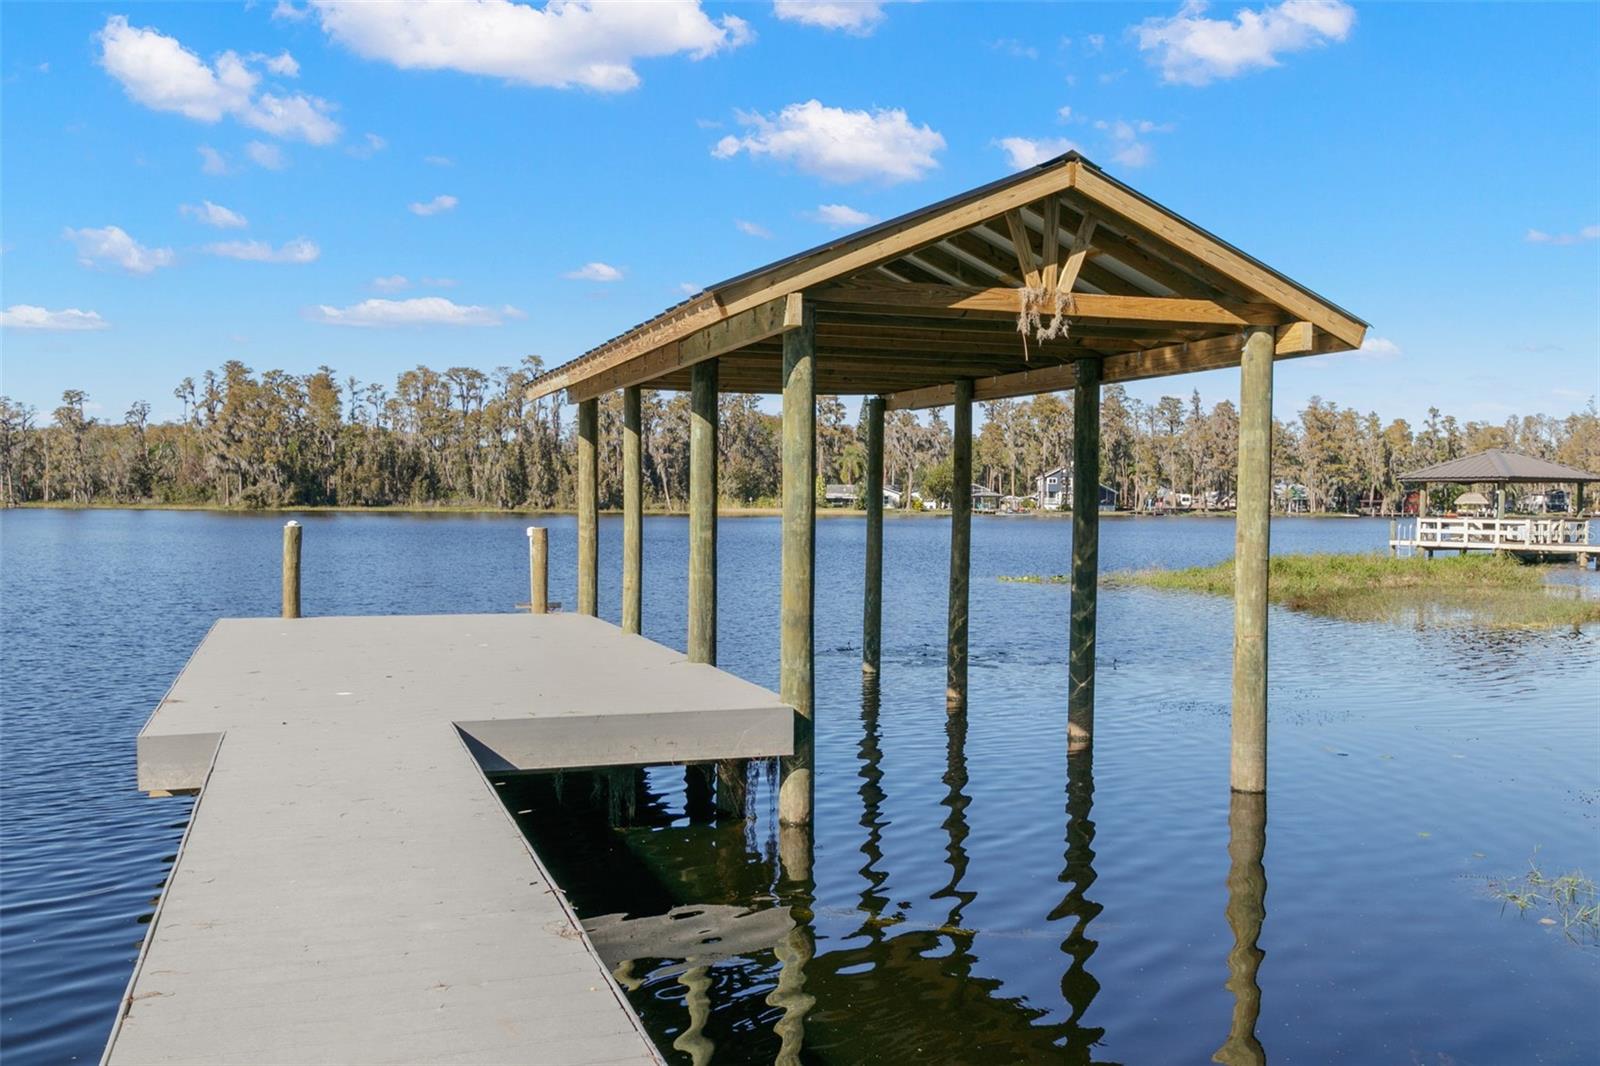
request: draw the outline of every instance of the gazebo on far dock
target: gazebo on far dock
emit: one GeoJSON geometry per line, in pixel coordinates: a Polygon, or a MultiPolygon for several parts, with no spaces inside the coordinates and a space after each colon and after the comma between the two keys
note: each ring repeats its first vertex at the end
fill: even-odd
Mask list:
{"type": "Polygon", "coordinates": [[[809,824],[812,804],[813,619],[817,393],[865,395],[867,442],[863,671],[877,673],[880,647],[884,411],[950,406],[954,416],[946,697],[952,714],[966,706],[973,402],[1071,389],[1075,418],[1067,747],[1086,751],[1092,734],[1099,503],[1101,385],[1232,366],[1241,368],[1232,786],[1243,793],[1265,791],[1267,570],[1273,361],[1360,348],[1368,325],[1345,310],[1123,184],[1074,151],[1000,180],[719,283],[533,381],[531,398],[562,392],[578,406],[578,611],[596,614],[599,584],[597,519],[598,397],[622,390],[624,521],[621,615],[625,631],[639,632],[642,579],[641,388],[691,392],[688,655],[695,662],[716,662],[717,395],[721,391],[782,395],[781,698],[799,713],[794,755],[783,759],[778,811],[785,825],[809,824]]]}
{"type": "Polygon", "coordinates": [[[1456,550],[1463,554],[1472,549],[1507,551],[1526,557],[1574,558],[1584,564],[1598,549],[1589,543],[1589,523],[1585,515],[1585,488],[1600,481],[1600,475],[1563,464],[1503,449],[1490,449],[1431,465],[1400,476],[1401,485],[1417,485],[1416,519],[1391,523],[1390,554],[1397,554],[1402,547],[1431,556],[1438,550],[1456,550]],[[1506,515],[1507,488],[1513,485],[1571,486],[1570,515],[1506,515]],[[1433,485],[1483,486],[1492,488],[1492,516],[1458,514],[1429,515],[1429,492],[1433,485]]]}

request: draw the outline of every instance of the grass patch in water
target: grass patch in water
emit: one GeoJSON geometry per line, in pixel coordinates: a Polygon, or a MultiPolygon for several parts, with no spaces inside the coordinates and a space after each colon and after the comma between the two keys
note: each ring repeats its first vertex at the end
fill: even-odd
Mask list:
{"type": "MultiPolygon", "coordinates": [[[[1440,623],[1461,622],[1500,627],[1576,626],[1600,621],[1600,600],[1585,599],[1577,586],[1559,589],[1545,586],[1542,568],[1509,558],[1485,554],[1436,558],[1395,558],[1382,553],[1315,553],[1272,556],[1270,563],[1269,599],[1290,608],[1348,620],[1409,621],[1440,623]]],[[[1107,586],[1135,586],[1223,595],[1233,594],[1233,560],[1209,566],[1119,572],[1104,576],[1107,586]]],[[[1024,575],[1001,578],[1008,582],[1066,584],[1067,575],[1024,575]]]]}
{"type": "Polygon", "coordinates": [[[1490,895],[1502,902],[1502,913],[1508,907],[1515,907],[1521,915],[1534,911],[1554,911],[1554,917],[1547,914],[1539,919],[1540,924],[1561,927],[1565,936],[1575,943],[1588,946],[1600,946],[1600,894],[1594,881],[1578,871],[1552,877],[1541,871],[1535,854],[1526,873],[1516,877],[1490,880],[1489,887],[1490,895]]]}

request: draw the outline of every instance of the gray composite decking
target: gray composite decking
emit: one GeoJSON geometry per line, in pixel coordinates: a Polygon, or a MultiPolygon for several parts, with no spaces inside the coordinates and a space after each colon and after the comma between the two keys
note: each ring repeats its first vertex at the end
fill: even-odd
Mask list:
{"type": "Polygon", "coordinates": [[[108,1064],[178,1063],[657,1062],[658,1054],[556,886],[503,807],[482,772],[771,756],[792,751],[793,713],[770,692],[591,617],[558,614],[223,620],[212,629],[138,738],[140,786],[151,792],[202,789],[104,1056],[108,1064]]]}

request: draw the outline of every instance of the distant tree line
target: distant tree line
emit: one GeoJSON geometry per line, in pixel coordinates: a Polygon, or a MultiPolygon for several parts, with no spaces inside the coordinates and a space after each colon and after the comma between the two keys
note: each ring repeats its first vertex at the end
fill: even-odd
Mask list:
{"type": "MultiPolygon", "coordinates": [[[[0,502],[205,504],[245,508],[303,505],[471,505],[510,509],[570,508],[575,494],[575,436],[553,399],[528,400],[527,385],[543,368],[536,356],[515,367],[406,370],[391,387],[339,377],[326,365],[301,376],[274,369],[258,374],[236,360],[177,385],[180,419],[152,423],[150,404],[140,401],[117,420],[92,417],[87,392],[69,389],[49,417],[0,396],[0,502]]],[[[1274,425],[1274,477],[1304,487],[1309,511],[1350,511],[1379,500],[1391,508],[1399,496],[1398,475],[1415,467],[1490,447],[1509,448],[1591,470],[1600,469],[1600,421],[1594,404],[1563,418],[1534,415],[1494,423],[1458,420],[1433,408],[1420,428],[1313,398],[1295,421],[1274,425]]],[[[1223,501],[1234,494],[1238,416],[1232,401],[1204,405],[1198,392],[1144,404],[1116,385],[1105,387],[1102,403],[1102,478],[1127,506],[1142,506],[1164,491],[1223,501]]],[[[1006,495],[1029,496],[1041,471],[1070,465],[1073,418],[1069,399],[1048,393],[1029,399],[983,403],[984,423],[974,445],[974,479],[1006,495]]],[[[746,506],[772,502],[780,488],[779,417],[759,410],[756,396],[732,394],[721,397],[719,486],[725,501],[746,506]]],[[[942,411],[889,413],[885,433],[886,482],[906,493],[942,500],[949,492],[951,431],[942,411]]],[[[656,507],[683,508],[687,500],[689,417],[687,394],[646,392],[642,401],[646,494],[656,507]]],[[[852,423],[840,397],[817,400],[818,482],[858,484],[866,471],[864,426],[852,423]]],[[[600,402],[602,505],[621,506],[621,399],[614,393],[600,402]]]]}

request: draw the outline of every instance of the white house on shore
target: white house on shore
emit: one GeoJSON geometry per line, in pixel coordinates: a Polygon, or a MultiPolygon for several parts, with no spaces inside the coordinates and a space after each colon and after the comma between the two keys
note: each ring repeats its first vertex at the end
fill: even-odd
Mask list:
{"type": "MultiPolygon", "coordinates": [[[[1057,467],[1036,477],[1035,497],[1041,510],[1049,511],[1070,509],[1073,490],[1073,479],[1071,471],[1064,467],[1057,467]]],[[[1115,509],[1118,501],[1117,492],[1113,487],[1101,484],[1098,504],[1102,510],[1115,509]]]]}

